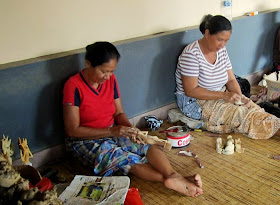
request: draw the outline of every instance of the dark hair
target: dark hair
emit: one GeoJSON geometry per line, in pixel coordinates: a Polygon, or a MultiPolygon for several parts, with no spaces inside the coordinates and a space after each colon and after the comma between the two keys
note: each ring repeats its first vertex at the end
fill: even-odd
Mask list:
{"type": "Polygon", "coordinates": [[[208,29],[210,34],[211,35],[219,33],[217,32],[226,31],[231,31],[232,29],[232,28],[231,24],[229,20],[223,16],[219,15],[213,16],[209,14],[204,17],[202,22],[199,27],[200,30],[202,34],[205,34],[205,30],[208,29]]]}
{"type": "Polygon", "coordinates": [[[92,67],[95,67],[103,64],[108,62],[112,59],[117,59],[117,61],[119,60],[120,56],[120,55],[116,47],[112,44],[108,42],[96,42],[87,46],[86,45],[86,50],[85,59],[89,61],[90,62],[92,67]]]}

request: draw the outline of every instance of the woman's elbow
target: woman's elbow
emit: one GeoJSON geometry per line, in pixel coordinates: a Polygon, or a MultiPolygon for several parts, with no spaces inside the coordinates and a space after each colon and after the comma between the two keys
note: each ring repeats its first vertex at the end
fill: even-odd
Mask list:
{"type": "Polygon", "coordinates": [[[70,138],[76,137],[76,133],[74,129],[69,129],[65,128],[65,132],[67,137],[72,137],[70,138]]]}
{"type": "Polygon", "coordinates": [[[193,92],[191,90],[187,90],[185,89],[184,91],[185,95],[189,97],[193,97],[193,92]]]}

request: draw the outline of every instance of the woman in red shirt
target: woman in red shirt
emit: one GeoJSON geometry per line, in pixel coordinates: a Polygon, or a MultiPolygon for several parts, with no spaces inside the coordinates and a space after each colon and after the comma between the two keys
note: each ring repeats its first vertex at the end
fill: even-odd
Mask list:
{"type": "Polygon", "coordinates": [[[197,196],[202,194],[202,181],[198,174],[185,178],[174,170],[163,152],[156,146],[139,144],[132,140],[137,136],[137,131],[129,121],[124,111],[121,101],[117,80],[113,73],[115,71],[120,55],[115,47],[111,43],[105,42],[97,42],[86,47],[85,64],[85,68],[77,74],[71,77],[66,83],[64,87],[63,105],[63,110],[65,129],[67,135],[66,142],[66,147],[70,151],[85,164],[93,168],[95,174],[100,175],[109,176],[116,172],[120,172],[125,175],[132,173],[138,177],[146,180],[163,182],[165,186],[188,196],[197,196]]]}

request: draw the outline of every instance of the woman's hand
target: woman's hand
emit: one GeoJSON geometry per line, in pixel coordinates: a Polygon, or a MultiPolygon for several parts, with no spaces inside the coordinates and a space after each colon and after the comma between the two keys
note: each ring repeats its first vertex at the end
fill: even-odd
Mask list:
{"type": "Polygon", "coordinates": [[[242,96],[241,100],[244,104],[242,106],[249,108],[251,107],[252,100],[243,95],[242,96]]]}
{"type": "Polygon", "coordinates": [[[241,100],[241,96],[233,92],[230,92],[226,91],[225,93],[224,91],[224,96],[223,98],[224,100],[229,102],[234,103],[241,100]]]}
{"type": "Polygon", "coordinates": [[[131,127],[119,125],[118,126],[114,126],[110,128],[109,129],[109,134],[113,136],[129,138],[132,142],[140,144],[141,143],[145,144],[143,140],[138,135],[139,129],[135,127],[131,127]]]}
{"type": "Polygon", "coordinates": [[[138,133],[140,130],[136,127],[129,127],[121,125],[117,125],[119,126],[116,126],[109,128],[109,135],[115,136],[118,137],[124,137],[131,140],[133,142],[139,144],[146,144],[145,141],[145,139],[142,139],[141,135],[138,134],[138,133]]]}
{"type": "Polygon", "coordinates": [[[132,135],[137,134],[137,131],[132,129],[131,127],[120,125],[116,125],[118,126],[114,126],[110,128],[109,129],[109,134],[113,136],[122,137],[129,137],[129,139],[132,135]]]}

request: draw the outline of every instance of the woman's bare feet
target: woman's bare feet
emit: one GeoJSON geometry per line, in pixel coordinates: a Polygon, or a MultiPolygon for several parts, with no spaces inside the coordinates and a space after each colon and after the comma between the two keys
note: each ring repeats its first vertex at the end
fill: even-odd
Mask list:
{"type": "Polygon", "coordinates": [[[202,182],[201,178],[199,174],[194,174],[196,175],[186,177],[190,182],[194,183],[197,187],[202,188],[202,182]]]}
{"type": "MultiPolygon", "coordinates": [[[[189,181],[184,177],[181,175],[177,173],[174,173],[164,181],[164,185],[168,188],[183,194],[188,196],[195,197],[201,195],[203,192],[203,190],[199,187],[189,181]]],[[[192,178],[195,182],[196,183],[201,185],[202,187],[202,184],[200,176],[198,175],[200,177],[195,177],[195,174],[193,178],[192,178]]]]}

